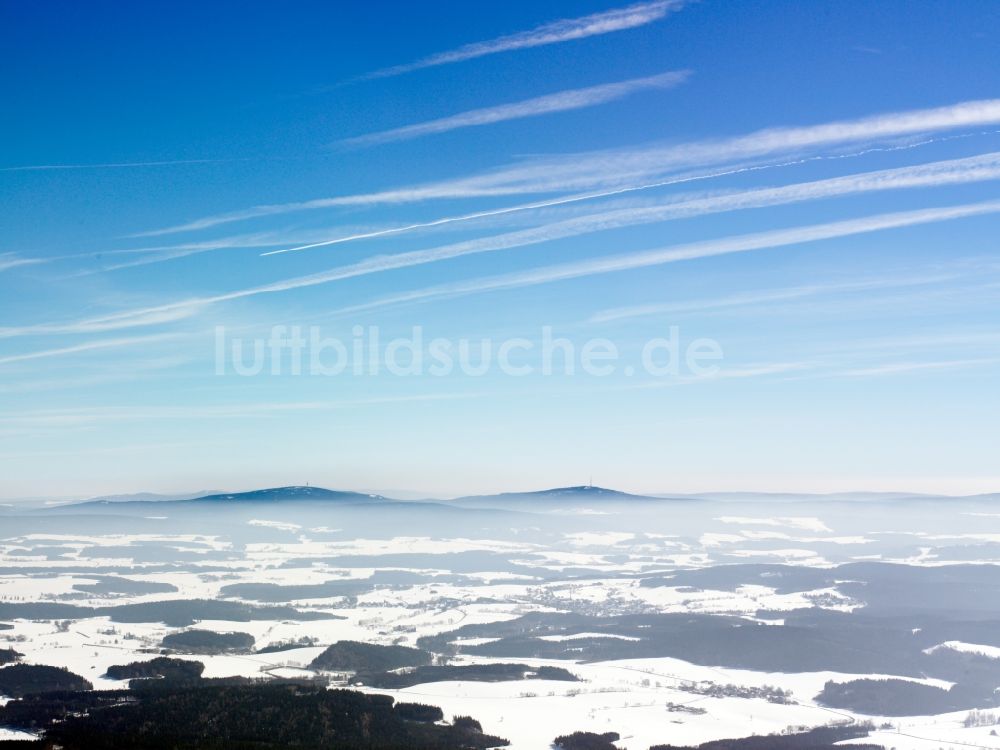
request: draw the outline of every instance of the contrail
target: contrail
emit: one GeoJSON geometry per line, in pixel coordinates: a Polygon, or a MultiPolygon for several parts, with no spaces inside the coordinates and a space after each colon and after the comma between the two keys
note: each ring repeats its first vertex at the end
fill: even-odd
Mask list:
{"type": "MultiPolygon", "coordinates": [[[[744,252],[781,247],[976,216],[1000,213],[1000,200],[877,215],[863,218],[702,241],[625,254],[600,257],[494,276],[479,278],[414,290],[339,309],[336,314],[353,313],[397,304],[412,303],[537,285],[595,275],[744,252]]],[[[320,284],[332,279],[333,272],[317,275],[320,284]]],[[[342,273],[335,278],[348,277],[342,273]]]]}
{"type": "Polygon", "coordinates": [[[235,158],[233,159],[201,159],[134,162],[122,162],[79,164],[61,164],[27,165],[0,167],[0,172],[39,171],[64,170],[113,169],[202,164],[249,161],[249,158],[235,158]]]}
{"type": "Polygon", "coordinates": [[[727,172],[681,178],[638,186],[631,186],[614,190],[565,197],[509,207],[445,218],[393,228],[364,233],[288,248],[260,253],[261,257],[269,256],[366,239],[408,232],[414,230],[502,215],[523,211],[556,206],[598,198],[607,197],[689,181],[733,174],[739,171],[746,171],[741,169],[727,172]]]}
{"type": "Polygon", "coordinates": [[[538,209],[615,196],[697,181],[745,173],[800,165],[816,161],[838,159],[855,158],[873,153],[906,150],[957,138],[967,137],[971,134],[935,138],[891,147],[874,147],[846,154],[832,155],[820,155],[770,164],[742,166],[721,171],[677,177],[660,181],[596,192],[585,193],[540,201],[503,208],[465,214],[392,228],[357,234],[261,253],[260,257],[277,255],[361,240],[406,233],[416,230],[538,209]]]}
{"type": "MultiPolygon", "coordinates": [[[[729,237],[571,263],[417,291],[350,309],[359,309],[402,301],[412,301],[445,294],[451,295],[517,287],[714,256],[790,245],[884,230],[1000,213],[1000,200],[875,215],[863,218],[729,237]]],[[[317,286],[395,269],[429,263],[455,256],[432,251],[377,257],[350,265],[331,268],[320,272],[203,297],[194,297],[150,307],[116,313],[117,323],[122,327],[134,323],[135,318],[156,318],[164,313],[182,315],[193,310],[235,300],[317,286]]]]}
{"type": "Polygon", "coordinates": [[[346,146],[360,147],[448,132],[453,130],[480,126],[597,106],[623,98],[640,91],[651,89],[666,89],[678,86],[690,78],[690,71],[682,70],[663,73],[656,75],[552,93],[521,101],[467,111],[438,119],[344,139],[337,143],[346,146]]]}
{"type": "Polygon", "coordinates": [[[144,336],[101,340],[72,346],[0,357],[0,364],[6,364],[49,357],[131,345],[176,338],[177,334],[156,334],[144,336]]]}
{"type": "Polygon", "coordinates": [[[394,66],[363,75],[353,80],[358,81],[390,77],[422,69],[474,59],[498,53],[554,44],[643,26],[663,18],[668,12],[680,9],[685,4],[680,0],[656,0],[595,13],[582,17],[554,21],[540,25],[530,30],[499,37],[492,40],[468,44],[453,50],[435,54],[413,62],[394,66]]]}
{"type": "Polygon", "coordinates": [[[153,236],[204,229],[222,224],[300,211],[340,207],[411,203],[427,200],[492,197],[521,194],[547,194],[614,189],[624,184],[651,181],[685,170],[714,168],[723,170],[727,164],[746,164],[765,159],[787,159],[826,147],[858,147],[901,138],[929,138],[931,133],[1000,125],[1000,99],[973,101],[930,109],[906,111],[808,126],[771,128],[740,136],[661,146],[646,146],[629,150],[587,152],[538,161],[471,176],[404,188],[287,203],[259,205],[233,212],[206,216],[186,223],[138,233],[132,237],[153,236]]]}
{"type": "Polygon", "coordinates": [[[49,259],[43,258],[28,258],[19,256],[13,253],[0,253],[0,272],[14,268],[41,264],[49,262],[49,259]]]}
{"type": "Polygon", "coordinates": [[[824,284],[813,284],[766,290],[759,292],[734,294],[726,297],[690,300],[681,302],[657,303],[607,309],[597,312],[589,318],[589,322],[600,323],[667,313],[686,313],[758,305],[764,303],[796,300],[820,295],[900,288],[936,284],[961,278],[955,274],[938,274],[915,277],[901,278],[894,277],[869,279],[849,282],[824,284]]]}

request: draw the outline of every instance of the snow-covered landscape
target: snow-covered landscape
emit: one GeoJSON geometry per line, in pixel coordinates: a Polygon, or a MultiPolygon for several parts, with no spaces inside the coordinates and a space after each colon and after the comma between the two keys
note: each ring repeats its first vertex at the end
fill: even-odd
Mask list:
{"type": "Polygon", "coordinates": [[[977,512],[993,498],[951,498],[955,511],[946,527],[925,513],[926,499],[802,498],[794,501],[611,497],[583,486],[566,494],[539,493],[536,511],[511,510],[508,497],[414,503],[350,495],[333,500],[291,490],[263,499],[254,493],[190,501],[109,501],[4,510],[0,558],[0,646],[15,649],[22,664],[57,666],[89,681],[95,690],[127,690],[130,680],[109,677],[110,667],[167,656],[203,663],[202,679],[314,680],[441,707],[445,717],[470,716],[518,750],[546,747],[555,737],[578,731],[619,733],[621,750],[643,750],[657,743],[690,746],[724,738],[785,733],[844,722],[871,723],[870,742],[900,749],[1000,747],[992,725],[967,726],[971,710],[998,710],[991,702],[931,713],[831,705],[822,695],[828,683],[889,679],[950,690],[949,667],[915,663],[909,652],[856,660],[851,651],[880,647],[864,635],[880,621],[920,638],[924,632],[942,632],[909,649],[926,657],[959,654],[1000,676],[1000,630],[984,626],[1000,621],[995,601],[980,595],[984,573],[1000,588],[1000,519],[977,512]],[[573,680],[533,677],[487,681],[441,678],[396,688],[366,685],[362,675],[326,671],[314,664],[327,647],[340,641],[426,649],[441,666],[509,664],[567,669],[573,680]],[[191,631],[247,634],[249,646],[232,649],[171,647],[168,636],[191,631]],[[752,654],[716,644],[713,622],[777,637],[745,641],[752,654]],[[804,627],[813,627],[824,654],[796,653],[804,627]],[[568,515],[559,508],[568,504],[593,511],[568,515]],[[693,638],[707,641],[705,648],[684,646],[693,638]],[[944,585],[955,601],[937,600],[944,585]],[[703,618],[688,628],[685,617],[703,618]]]}
{"type": "Polygon", "coordinates": [[[0,750],[1000,750],[1000,21],[1000,0],[509,0],[498,2],[367,0],[0,0],[0,750]]]}

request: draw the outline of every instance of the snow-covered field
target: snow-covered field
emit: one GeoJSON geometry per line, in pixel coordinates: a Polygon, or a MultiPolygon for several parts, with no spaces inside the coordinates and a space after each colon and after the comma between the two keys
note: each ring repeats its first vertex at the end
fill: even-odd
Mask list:
{"type": "MultiPolygon", "coordinates": [[[[304,619],[293,614],[249,620],[199,619],[194,626],[208,631],[250,633],[257,649],[309,639],[312,644],[269,653],[174,654],[205,663],[205,676],[294,677],[313,675],[307,666],[326,646],[340,640],[416,646],[419,640],[469,626],[502,623],[532,613],[581,613],[604,616],[673,613],[733,616],[782,628],[784,614],[810,609],[849,614],[865,606],[833,585],[787,590],[767,577],[737,585],[640,585],[641,578],[746,562],[826,569],[850,561],[881,560],[936,566],[950,562],[959,545],[988,544],[1000,538],[1000,518],[965,514],[967,528],[898,530],[898,518],[863,533],[840,519],[801,514],[714,513],[698,527],[673,529],[661,520],[641,532],[600,530],[601,514],[580,514],[598,527],[562,531],[470,529],[466,536],[348,534],[338,521],[318,523],[268,514],[264,508],[235,530],[206,528],[204,534],[40,531],[0,535],[0,607],[37,603],[95,608],[184,600],[219,600],[256,606],[292,607],[309,614],[329,613],[324,619],[304,619]],[[123,577],[134,584],[159,584],[160,590],[125,593],[114,589],[123,577]],[[359,586],[339,594],[323,588],[335,584],[359,586]],[[226,590],[231,586],[262,584],[270,587],[226,590]]],[[[669,658],[639,658],[584,662],[571,659],[501,659],[464,653],[451,658],[453,665],[507,661],[568,668],[580,681],[436,682],[384,693],[441,706],[447,716],[472,715],[490,732],[508,738],[516,750],[544,748],[558,734],[580,730],[620,732],[622,750],[643,750],[656,743],[695,744],[714,739],[777,732],[849,719],[872,720],[881,727],[869,740],[902,750],[971,747],[1000,749],[991,727],[963,727],[966,712],[901,718],[869,717],[819,706],[814,699],[827,682],[892,676],[948,689],[950,681],[895,675],[851,674],[823,671],[792,673],[739,670],[669,658]],[[777,687],[791,695],[787,703],[770,702],[761,697],[709,696],[679,687],[703,682],[751,688],[777,687]]],[[[111,611],[32,617],[0,615],[0,645],[24,654],[23,662],[63,667],[90,680],[97,689],[127,686],[104,675],[109,666],[157,657],[163,637],[186,628],[158,622],[124,622],[111,611]]],[[[626,645],[642,640],[631,634],[584,629],[540,636],[541,642],[568,647],[600,639],[626,645]]],[[[1000,647],[948,639],[933,648],[1000,658],[1000,647]]],[[[453,637],[458,648],[488,645],[497,637],[453,637]]],[[[167,515],[143,518],[144,523],[168,523],[167,515]]],[[[16,735],[0,729],[0,739],[16,735]]]]}

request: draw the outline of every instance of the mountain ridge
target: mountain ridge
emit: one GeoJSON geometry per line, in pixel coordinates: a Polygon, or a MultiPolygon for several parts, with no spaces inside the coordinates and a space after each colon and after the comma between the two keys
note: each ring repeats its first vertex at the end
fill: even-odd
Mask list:
{"type": "Polygon", "coordinates": [[[251,504],[274,504],[284,502],[334,502],[344,504],[374,504],[400,502],[379,495],[350,491],[335,490],[307,485],[291,485],[228,493],[221,492],[173,499],[145,499],[142,493],[129,499],[102,498],[57,506],[61,508],[96,506],[129,506],[146,505],[167,506],[205,504],[230,504],[234,505],[251,504]]]}
{"type": "Polygon", "coordinates": [[[546,506],[550,508],[571,508],[574,504],[599,502],[600,503],[669,503],[671,499],[646,495],[639,495],[593,485],[577,485],[579,486],[559,487],[533,491],[500,493],[488,495],[474,495],[455,498],[446,502],[459,507],[465,507],[546,506]]]}
{"type": "Polygon", "coordinates": [[[958,500],[983,500],[1000,499],[1000,495],[989,493],[965,496],[944,496],[903,493],[832,493],[826,494],[733,492],[681,494],[635,494],[595,485],[580,485],[514,492],[462,496],[449,499],[424,498],[420,500],[400,499],[363,491],[339,490],[309,485],[290,485],[235,492],[210,491],[206,494],[161,495],[152,493],[107,496],[49,506],[49,509],[122,506],[231,505],[294,503],[309,502],[343,505],[404,505],[414,507],[427,504],[466,508],[530,505],[569,508],[574,503],[636,503],[774,501],[783,502],[836,501],[898,502],[931,501],[944,498],[958,500]]]}
{"type": "Polygon", "coordinates": [[[220,493],[191,498],[188,502],[206,503],[210,502],[223,503],[301,501],[306,500],[368,503],[373,502],[402,502],[379,495],[352,491],[336,490],[308,485],[293,485],[280,487],[267,488],[234,493],[220,493]]]}

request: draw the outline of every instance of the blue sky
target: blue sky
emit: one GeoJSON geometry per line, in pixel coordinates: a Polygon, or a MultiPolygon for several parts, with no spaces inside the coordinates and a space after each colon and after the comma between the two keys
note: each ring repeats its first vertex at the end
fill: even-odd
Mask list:
{"type": "Polygon", "coordinates": [[[995,451],[1000,365],[1000,184],[1000,17],[993,2],[663,2],[639,3],[258,3],[0,3],[3,114],[0,125],[0,497],[60,496],[294,484],[451,494],[593,482],[643,492],[897,490],[966,494],[1000,489],[995,451]],[[490,366],[484,374],[290,373],[239,375],[216,347],[268,339],[279,325],[355,344],[355,326],[378,328],[381,344],[419,329],[425,340],[520,342],[515,363],[535,370],[519,377],[490,366]],[[580,350],[602,338],[619,352],[611,374],[540,372],[543,328],[580,350]],[[656,374],[640,366],[647,342],[674,335],[683,349],[702,338],[722,352],[710,375],[689,370],[656,374]]]}

